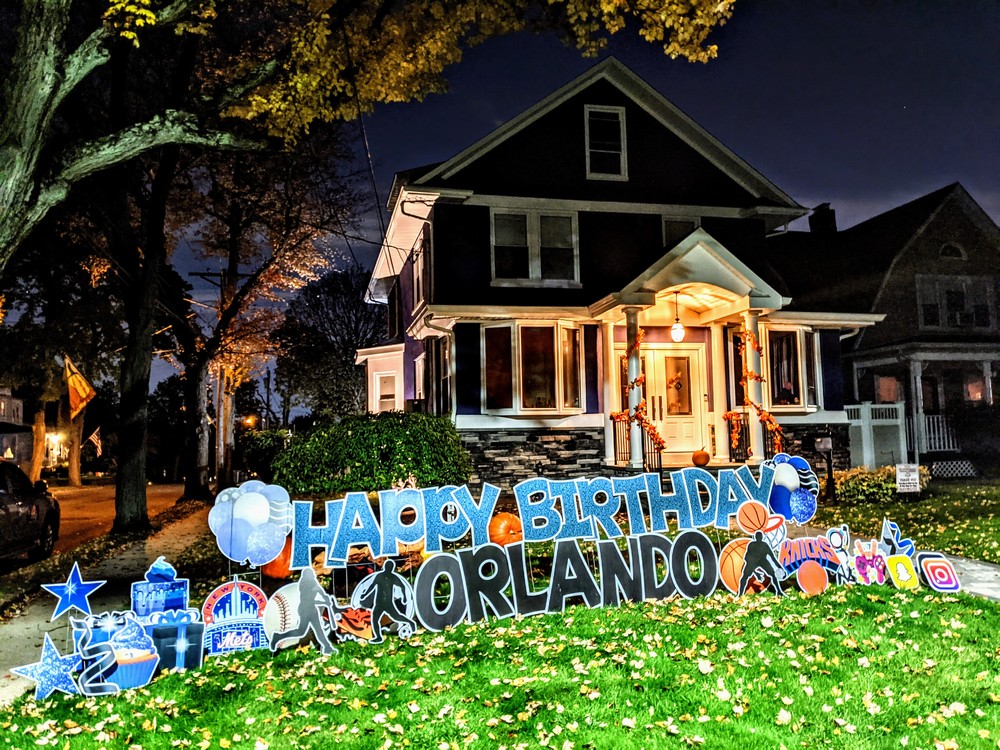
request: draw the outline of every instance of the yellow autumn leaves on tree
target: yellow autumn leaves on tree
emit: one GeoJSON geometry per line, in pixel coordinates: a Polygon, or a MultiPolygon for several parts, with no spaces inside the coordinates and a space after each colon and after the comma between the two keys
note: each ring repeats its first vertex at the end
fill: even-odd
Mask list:
{"type": "MultiPolygon", "coordinates": [[[[558,32],[589,57],[605,46],[609,36],[632,27],[645,41],[662,45],[666,55],[704,63],[718,55],[716,46],[707,44],[709,33],[731,17],[734,0],[408,0],[394,4],[364,1],[349,4],[328,0],[269,0],[276,16],[284,16],[289,23],[267,30],[281,40],[280,74],[268,77],[228,113],[264,122],[271,133],[292,142],[316,120],[352,119],[376,104],[416,100],[445,89],[444,70],[462,59],[463,50],[497,36],[525,30],[558,32]]],[[[103,21],[124,37],[139,44],[138,30],[168,18],[178,29],[205,31],[217,9],[211,1],[173,0],[155,9],[150,0],[110,0],[103,21]]],[[[261,49],[271,48],[273,40],[262,40],[261,49]]]]}

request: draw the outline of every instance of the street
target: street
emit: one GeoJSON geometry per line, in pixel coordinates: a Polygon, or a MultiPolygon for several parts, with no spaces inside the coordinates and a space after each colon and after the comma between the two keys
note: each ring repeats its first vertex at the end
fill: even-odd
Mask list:
{"type": "MultiPolygon", "coordinates": [[[[55,549],[56,553],[69,551],[85,542],[107,533],[111,530],[115,516],[114,485],[97,485],[81,487],[50,487],[50,491],[59,501],[61,512],[60,535],[55,549]]],[[[147,508],[150,518],[172,506],[182,494],[183,484],[162,484],[147,486],[147,508]]]]}

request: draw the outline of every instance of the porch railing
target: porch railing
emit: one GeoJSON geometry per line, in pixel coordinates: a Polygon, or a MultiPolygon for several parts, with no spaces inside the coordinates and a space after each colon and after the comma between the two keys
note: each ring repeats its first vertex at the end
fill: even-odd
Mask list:
{"type": "MultiPolygon", "coordinates": [[[[741,417],[739,421],[739,430],[735,446],[730,442],[730,462],[735,463],[746,463],[751,457],[750,424],[747,417],[741,417]]],[[[763,450],[765,459],[773,458],[775,454],[773,444],[765,431],[763,450]]],[[[727,427],[726,440],[732,440],[731,427],[727,427]]]]}
{"type": "MultiPolygon", "coordinates": [[[[614,450],[615,462],[619,464],[627,464],[631,461],[629,435],[631,423],[623,420],[612,420],[614,428],[614,450]]],[[[660,471],[662,467],[662,459],[660,451],[654,445],[651,438],[646,432],[642,430],[644,471],[660,471]]]]}
{"type": "MultiPolygon", "coordinates": [[[[960,452],[960,445],[954,430],[949,421],[947,415],[923,415],[923,440],[920,446],[921,453],[938,452],[960,452]]],[[[913,417],[907,417],[906,424],[907,441],[911,449],[914,443],[913,417]]]]}

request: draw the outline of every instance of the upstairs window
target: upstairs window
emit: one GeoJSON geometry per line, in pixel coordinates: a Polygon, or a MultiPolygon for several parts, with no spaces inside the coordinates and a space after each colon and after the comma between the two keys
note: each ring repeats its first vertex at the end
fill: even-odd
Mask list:
{"type": "Polygon", "coordinates": [[[576,219],[575,214],[542,213],[537,211],[494,211],[492,226],[492,248],[493,284],[500,286],[526,285],[541,286],[571,286],[579,283],[579,260],[576,219]]]}
{"type": "Polygon", "coordinates": [[[592,105],[586,105],[585,110],[586,165],[587,179],[628,180],[624,108],[592,105]]]}
{"type": "Polygon", "coordinates": [[[422,234],[413,248],[411,253],[412,289],[412,309],[416,310],[426,299],[427,285],[426,258],[429,242],[426,234],[422,234]]]}
{"type": "Polygon", "coordinates": [[[996,330],[997,320],[994,286],[990,277],[917,275],[918,308],[921,328],[947,330],[996,330]]]}

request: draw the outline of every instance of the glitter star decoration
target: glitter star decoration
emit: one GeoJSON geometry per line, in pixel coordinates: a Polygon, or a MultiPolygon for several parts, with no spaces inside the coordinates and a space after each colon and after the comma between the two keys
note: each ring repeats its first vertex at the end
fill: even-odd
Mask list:
{"type": "Polygon", "coordinates": [[[91,615],[91,609],[88,599],[89,595],[105,584],[107,581],[98,581],[84,582],[76,561],[65,584],[43,584],[42,588],[59,598],[52,616],[53,621],[72,608],[76,608],[85,615],[91,615]]]}
{"type": "Polygon", "coordinates": [[[31,664],[13,668],[11,672],[36,682],[35,701],[45,700],[56,690],[68,694],[77,694],[79,690],[72,678],[71,674],[81,666],[81,654],[75,652],[64,656],[59,654],[48,633],[45,633],[40,661],[31,664]]]}

